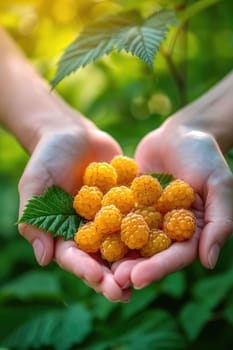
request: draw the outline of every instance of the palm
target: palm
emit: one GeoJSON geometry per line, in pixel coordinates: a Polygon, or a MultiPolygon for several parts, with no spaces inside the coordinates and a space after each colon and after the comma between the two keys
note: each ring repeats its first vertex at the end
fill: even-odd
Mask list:
{"type": "Polygon", "coordinates": [[[219,208],[219,198],[225,199],[225,191],[221,192],[220,188],[215,187],[213,181],[222,181],[217,172],[224,174],[226,171],[226,165],[215,143],[209,136],[199,132],[191,132],[184,136],[180,135],[174,135],[171,131],[161,128],[146,136],[139,145],[136,152],[136,159],[140,167],[141,173],[150,172],[158,172],[171,173],[174,177],[182,179],[190,184],[194,189],[196,196],[194,205],[194,209],[197,219],[197,229],[195,234],[191,240],[181,243],[175,243],[168,249],[148,259],[137,258],[135,259],[126,259],[114,265],[113,269],[117,280],[120,285],[126,285],[131,282],[137,287],[141,287],[147,284],[179,269],[189,264],[196,258],[199,253],[204,265],[209,267],[210,263],[206,252],[210,243],[209,235],[217,236],[221,227],[225,240],[227,235],[229,235],[230,223],[227,226],[225,218],[228,214],[224,212],[225,208],[219,208]]]}
{"type": "MultiPolygon", "coordinates": [[[[85,168],[91,161],[108,161],[116,154],[120,152],[120,149],[116,142],[109,136],[102,132],[96,129],[87,135],[81,135],[74,133],[62,133],[53,135],[41,140],[36,150],[37,154],[34,162],[37,162],[37,168],[40,172],[40,178],[41,178],[49,182],[47,185],[55,184],[61,187],[68,192],[75,193],[82,183],[82,176],[85,168]],[[40,169],[38,169],[38,161],[42,165],[40,169]]],[[[41,186],[45,185],[44,181],[41,181],[41,186]]]]}
{"type": "MultiPolygon", "coordinates": [[[[77,191],[81,184],[83,171],[88,163],[92,161],[109,161],[115,155],[121,151],[116,142],[109,136],[93,128],[93,131],[89,131],[88,135],[80,134],[76,134],[73,129],[71,132],[51,134],[41,139],[34,152],[26,169],[21,181],[21,206],[23,207],[28,199],[35,194],[41,194],[48,187],[54,184],[73,194],[77,191]]],[[[73,241],[65,241],[58,239],[54,241],[50,235],[40,232],[36,229],[28,226],[22,226],[20,229],[24,235],[30,237],[29,240],[33,243],[34,239],[39,235],[46,247],[47,256],[44,256],[44,264],[48,264],[53,256],[57,263],[63,268],[73,273],[81,278],[95,290],[106,295],[109,299],[116,300],[121,299],[122,295],[121,290],[114,280],[111,270],[95,255],[89,255],[79,250],[73,241]]]]}

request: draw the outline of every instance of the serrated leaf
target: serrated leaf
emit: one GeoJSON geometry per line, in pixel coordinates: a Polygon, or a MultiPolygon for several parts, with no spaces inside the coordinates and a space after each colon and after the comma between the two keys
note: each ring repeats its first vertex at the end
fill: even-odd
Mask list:
{"type": "Polygon", "coordinates": [[[132,296],[131,302],[126,304],[122,310],[122,314],[124,319],[129,319],[141,311],[145,310],[148,305],[158,297],[158,291],[154,283],[146,288],[140,290],[134,291],[133,295],[132,296]]]}
{"type": "Polygon", "coordinates": [[[34,272],[28,272],[18,277],[3,285],[0,290],[0,299],[11,299],[13,298],[21,300],[38,299],[50,299],[57,300],[61,298],[62,294],[59,282],[57,277],[54,273],[50,272],[32,271],[34,272]]]}
{"type": "Polygon", "coordinates": [[[190,302],[185,305],[181,311],[180,318],[181,323],[189,339],[192,340],[196,339],[205,325],[207,324],[211,317],[211,311],[208,305],[201,303],[194,302],[190,302]]]}
{"type": "Polygon", "coordinates": [[[164,278],[161,282],[160,288],[161,292],[166,294],[170,296],[178,299],[182,297],[185,291],[186,287],[186,281],[185,276],[183,271],[176,271],[178,272],[169,275],[164,278]]]}
{"type": "Polygon", "coordinates": [[[184,340],[180,334],[174,318],[168,313],[162,310],[155,309],[157,310],[152,310],[146,311],[142,314],[139,314],[137,318],[131,319],[131,329],[122,332],[122,336],[118,337],[116,341],[119,348],[124,347],[129,350],[154,349],[156,343],[156,350],[168,350],[183,349],[185,345],[184,340]]]}
{"type": "Polygon", "coordinates": [[[54,349],[59,350],[64,350],[71,349],[72,345],[81,343],[91,331],[92,327],[91,313],[83,306],[79,304],[75,304],[63,310],[58,310],[47,312],[25,323],[10,334],[5,341],[4,345],[14,349],[26,350],[32,348],[39,348],[45,346],[53,346],[54,349]]]}
{"type": "Polygon", "coordinates": [[[225,318],[233,327],[233,301],[231,298],[227,303],[223,311],[224,320],[225,318]]]}
{"type": "Polygon", "coordinates": [[[52,186],[46,190],[46,192],[42,195],[37,195],[32,197],[28,202],[26,206],[22,216],[18,222],[19,223],[26,223],[35,226],[40,229],[41,229],[48,233],[52,233],[54,237],[61,236],[66,240],[72,239],[78,228],[82,222],[82,218],[78,216],[73,207],[73,197],[68,193],[56,186],[52,186]]]}
{"type": "Polygon", "coordinates": [[[94,294],[92,300],[92,306],[91,304],[92,314],[99,320],[101,320],[106,321],[112,311],[118,307],[118,305],[117,303],[113,303],[110,301],[102,297],[102,295],[98,294],[94,294]]]}
{"type": "Polygon", "coordinates": [[[233,271],[232,267],[223,274],[219,274],[203,278],[196,283],[192,291],[194,296],[197,301],[204,303],[212,309],[218,305],[226,296],[233,287],[233,271]]]}
{"type": "MultiPolygon", "coordinates": [[[[35,317],[46,311],[47,313],[48,304],[36,303],[32,304],[32,303],[11,303],[1,303],[0,312],[1,327],[0,328],[0,344],[3,345],[2,341],[15,329],[19,327],[30,319],[35,317]]],[[[51,309],[54,306],[50,305],[51,309]]]]}
{"type": "Polygon", "coordinates": [[[175,179],[172,174],[164,173],[148,173],[148,175],[150,175],[155,178],[159,181],[163,189],[172,181],[175,179]]]}
{"type": "Polygon", "coordinates": [[[85,28],[71,45],[67,47],[58,64],[58,69],[54,78],[51,83],[53,88],[65,77],[81,67],[84,67],[90,63],[96,61],[105,55],[110,53],[115,50],[119,52],[123,50],[139,58],[153,68],[154,59],[164,38],[165,39],[169,24],[176,23],[175,12],[170,10],[165,10],[155,13],[145,20],[138,11],[130,11],[101,18],[93,24],[85,28]]]}

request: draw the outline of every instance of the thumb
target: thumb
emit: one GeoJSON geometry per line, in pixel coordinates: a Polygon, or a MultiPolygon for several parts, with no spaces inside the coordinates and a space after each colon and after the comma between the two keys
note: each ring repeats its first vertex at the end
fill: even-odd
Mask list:
{"type": "Polygon", "coordinates": [[[139,172],[141,173],[154,172],[163,172],[164,168],[162,161],[164,155],[160,156],[159,151],[159,147],[160,143],[159,136],[160,131],[158,130],[154,130],[148,134],[141,140],[136,149],[135,154],[135,159],[139,166],[139,172]]]}
{"type": "MultiPolygon", "coordinates": [[[[30,225],[22,223],[24,224],[19,224],[19,233],[32,245],[37,262],[42,266],[49,264],[53,257],[54,253],[54,243],[53,239],[50,234],[44,232],[30,225]]],[[[24,209],[28,201],[33,195],[42,194],[45,188],[49,186],[49,177],[42,174],[39,177],[35,172],[33,164],[32,165],[33,161],[29,162],[24,173],[21,178],[18,186],[20,203],[19,210],[19,217],[21,217],[24,209]]]]}

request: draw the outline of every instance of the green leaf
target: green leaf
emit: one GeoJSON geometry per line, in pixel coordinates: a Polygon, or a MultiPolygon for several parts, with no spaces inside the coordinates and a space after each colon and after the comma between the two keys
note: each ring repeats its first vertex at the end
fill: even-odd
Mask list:
{"type": "Polygon", "coordinates": [[[174,178],[172,174],[162,173],[148,173],[148,175],[150,175],[155,178],[159,181],[163,189],[172,181],[174,180],[174,178]]]}
{"type": "Polygon", "coordinates": [[[34,272],[28,272],[12,280],[8,283],[2,286],[0,290],[0,299],[8,299],[13,298],[27,301],[33,299],[50,299],[55,300],[61,299],[62,295],[58,279],[54,273],[50,272],[32,271],[34,272]]]}
{"type": "Polygon", "coordinates": [[[62,310],[58,310],[47,312],[27,322],[18,328],[9,335],[3,344],[7,346],[21,350],[33,348],[39,348],[43,346],[52,346],[57,350],[64,350],[71,349],[74,344],[80,344],[92,330],[91,313],[83,306],[78,304],[75,304],[62,310]]]}
{"type": "Polygon", "coordinates": [[[223,315],[226,320],[233,326],[233,300],[231,299],[230,299],[227,304],[223,312],[223,315]]]}
{"type": "Polygon", "coordinates": [[[198,0],[200,1],[196,1],[189,6],[184,9],[179,16],[179,19],[181,22],[185,22],[189,20],[204,10],[213,5],[214,5],[220,1],[223,1],[221,0],[198,0]]]}
{"type": "Polygon", "coordinates": [[[229,292],[233,287],[233,269],[232,267],[223,274],[214,275],[209,277],[206,277],[198,281],[195,285],[192,292],[196,300],[205,304],[212,308],[216,307],[222,300],[224,300],[229,292]]]}
{"type": "Polygon", "coordinates": [[[28,202],[22,216],[18,222],[19,223],[25,223],[30,224],[39,228],[45,231],[45,232],[52,233],[54,237],[61,236],[66,240],[72,239],[77,231],[78,227],[82,224],[82,218],[78,216],[73,207],[73,197],[69,194],[60,188],[56,186],[52,186],[46,190],[46,192],[42,195],[37,195],[32,197],[28,202]]]}
{"type": "Polygon", "coordinates": [[[203,328],[210,319],[211,317],[211,311],[208,305],[207,305],[203,303],[194,302],[190,302],[185,305],[181,311],[180,316],[180,320],[183,327],[189,339],[192,340],[196,339],[197,337],[200,333],[203,328]]]}
{"type": "Polygon", "coordinates": [[[119,307],[119,304],[115,303],[112,302],[103,297],[102,295],[98,294],[94,294],[92,298],[91,299],[91,306],[92,314],[99,320],[101,320],[106,321],[109,316],[113,311],[114,310],[119,307]]]}
{"type": "Polygon", "coordinates": [[[0,279],[5,278],[10,275],[10,273],[16,269],[18,265],[26,261],[28,265],[33,264],[34,266],[34,259],[32,259],[32,254],[31,247],[24,242],[19,236],[18,236],[13,239],[9,240],[6,245],[1,246],[1,260],[0,279]]]}
{"type": "Polygon", "coordinates": [[[178,299],[182,297],[185,291],[186,287],[186,283],[185,276],[183,271],[179,271],[177,272],[167,276],[161,281],[160,290],[170,296],[178,299]]]}
{"type": "Polygon", "coordinates": [[[118,348],[122,348],[129,350],[154,349],[159,350],[173,350],[178,349],[180,350],[184,348],[184,340],[180,334],[177,327],[176,323],[173,317],[168,313],[162,310],[150,310],[138,315],[139,316],[130,320],[131,325],[131,329],[122,332],[122,336],[117,338],[115,344],[117,344],[118,348]]]}
{"type": "Polygon", "coordinates": [[[134,291],[133,296],[132,294],[131,302],[126,304],[123,309],[122,312],[123,316],[125,319],[129,319],[136,314],[146,309],[150,303],[156,299],[158,295],[158,292],[154,283],[146,288],[139,290],[134,291]]]}
{"type": "MultiPolygon", "coordinates": [[[[6,338],[10,334],[23,324],[27,322],[31,319],[35,319],[35,317],[40,315],[48,311],[48,306],[50,310],[55,309],[54,305],[50,300],[49,304],[45,302],[46,303],[31,303],[15,302],[11,303],[1,304],[0,311],[0,320],[5,322],[1,322],[0,333],[0,344],[2,344],[2,340],[6,338]]],[[[54,304],[56,305],[57,300],[54,304]]]]}
{"type": "MultiPolygon", "coordinates": [[[[184,339],[181,335],[177,326],[177,323],[172,315],[163,310],[157,308],[151,309],[146,308],[146,309],[134,316],[129,318],[127,322],[121,319],[121,313],[116,314],[118,321],[112,324],[112,329],[114,329],[114,334],[109,327],[106,331],[106,326],[103,332],[104,336],[99,333],[99,337],[91,338],[86,347],[87,349],[94,350],[120,349],[125,350],[138,350],[145,349],[168,350],[179,350],[184,349],[185,345],[184,339]],[[108,332],[110,333],[108,338],[108,332]]],[[[123,309],[127,306],[123,303],[122,308],[123,309]]],[[[115,322],[112,318],[110,322],[115,322]]]]}
{"type": "Polygon", "coordinates": [[[64,78],[76,70],[98,60],[105,55],[110,53],[115,50],[119,52],[123,50],[139,58],[153,68],[154,59],[164,38],[165,39],[169,24],[176,23],[176,19],[174,11],[163,10],[155,13],[148,18],[144,19],[138,11],[129,11],[114,15],[103,17],[90,26],[85,28],[71,45],[67,47],[58,64],[58,69],[56,75],[51,83],[53,88],[64,78]]]}

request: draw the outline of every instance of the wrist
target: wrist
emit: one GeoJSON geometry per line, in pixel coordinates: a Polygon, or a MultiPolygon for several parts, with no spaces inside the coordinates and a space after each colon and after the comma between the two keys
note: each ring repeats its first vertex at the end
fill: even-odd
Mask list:
{"type": "Polygon", "coordinates": [[[17,96],[16,101],[12,101],[10,105],[12,107],[5,108],[5,118],[3,118],[3,124],[12,132],[23,147],[30,153],[31,153],[39,141],[45,134],[57,132],[65,132],[68,130],[79,130],[83,128],[94,128],[94,124],[79,113],[71,108],[59,95],[54,92],[51,92],[48,83],[35,74],[31,74],[30,79],[31,77],[30,84],[28,78],[28,83],[24,84],[21,94],[21,96],[17,96]]]}
{"type": "Polygon", "coordinates": [[[50,106],[50,108],[43,109],[39,108],[33,112],[30,116],[25,118],[25,123],[21,127],[21,134],[18,138],[22,144],[29,153],[32,153],[34,149],[38,143],[42,138],[51,134],[75,134],[79,133],[83,131],[86,133],[88,130],[96,128],[94,124],[90,121],[64,103],[63,105],[58,105],[50,106]],[[25,137],[26,134],[29,137],[25,137]]]}
{"type": "Polygon", "coordinates": [[[186,106],[172,116],[168,122],[168,123],[187,130],[189,131],[193,130],[201,131],[210,135],[216,140],[223,153],[229,150],[233,145],[232,135],[233,127],[233,105],[232,92],[231,94],[233,83],[233,73],[230,74],[212,89],[192,103],[186,106]]]}
{"type": "Polygon", "coordinates": [[[56,130],[61,131],[69,127],[76,128],[93,126],[92,123],[70,108],[55,92],[51,92],[49,84],[43,79],[38,74],[19,49],[5,32],[0,29],[0,72],[1,76],[0,97],[0,121],[17,139],[26,150],[31,153],[37,143],[44,134],[56,130]]]}

